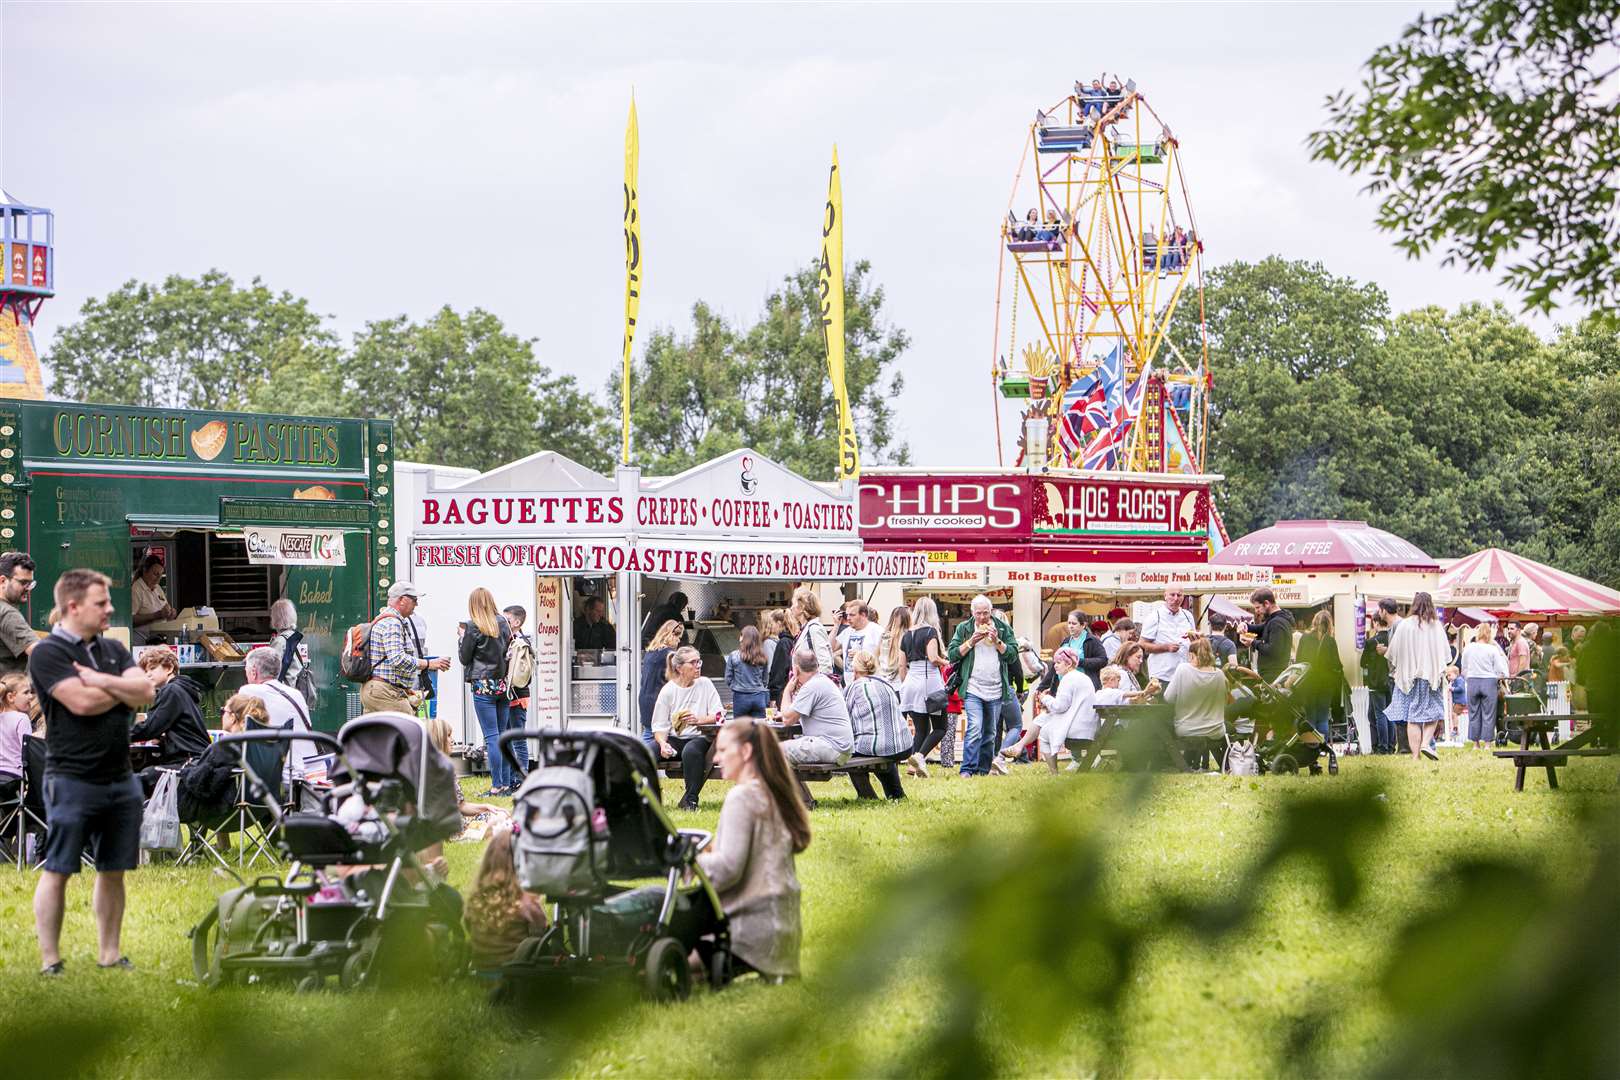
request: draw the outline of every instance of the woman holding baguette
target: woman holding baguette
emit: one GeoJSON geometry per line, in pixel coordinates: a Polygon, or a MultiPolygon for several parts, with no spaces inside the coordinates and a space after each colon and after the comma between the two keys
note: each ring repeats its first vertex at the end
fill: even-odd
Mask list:
{"type": "Polygon", "coordinates": [[[697,649],[683,645],[669,656],[666,682],[655,702],[652,718],[652,731],[659,758],[680,756],[686,792],[678,805],[682,810],[697,810],[699,795],[707,777],[712,741],[696,730],[696,724],[723,722],[724,711],[719,695],[711,680],[701,675],[701,658],[697,649]]]}

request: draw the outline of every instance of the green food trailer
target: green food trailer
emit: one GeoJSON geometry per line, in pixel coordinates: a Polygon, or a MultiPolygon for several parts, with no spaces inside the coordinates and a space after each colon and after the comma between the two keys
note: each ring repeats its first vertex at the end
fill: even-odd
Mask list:
{"type": "Polygon", "coordinates": [[[210,724],[223,700],[243,681],[241,654],[270,638],[270,605],[281,597],[293,601],[319,698],[312,712],[317,728],[333,731],[358,710],[357,687],[340,679],[337,656],[346,628],[377,611],[393,575],[394,446],[390,421],[136,408],[59,402],[0,401],[0,549],[26,550],[35,561],[38,588],[23,611],[36,630],[47,631],[53,583],[69,567],[91,567],[111,577],[116,635],[132,634],[132,645],[164,643],[178,647],[185,672],[205,687],[210,724]],[[150,554],[163,560],[160,588],[177,616],[131,627],[132,591],[137,566],[150,554]]]}

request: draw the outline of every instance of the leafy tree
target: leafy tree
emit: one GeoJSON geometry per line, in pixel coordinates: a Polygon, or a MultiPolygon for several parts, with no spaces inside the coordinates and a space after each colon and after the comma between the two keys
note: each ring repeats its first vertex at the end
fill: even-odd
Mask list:
{"type": "Polygon", "coordinates": [[[315,369],[336,365],[336,340],[305,300],[284,292],[276,294],[257,278],[242,289],[220,270],[210,270],[197,280],[173,275],[157,286],[131,280],[106,297],[85,302],[79,320],[60,329],[46,362],[52,374],[52,393],[63,398],[155,407],[231,410],[245,407],[253,393],[284,365],[296,364],[315,369]]]}
{"type": "MultiPolygon", "coordinates": [[[[701,302],[694,306],[691,332],[684,334],[661,328],[649,337],[645,355],[632,372],[633,451],[638,462],[649,471],[669,474],[745,444],[805,476],[832,479],[836,474],[837,420],[820,322],[815,263],[790,274],[767,300],[763,317],[749,327],[734,327],[701,302]]],[[[905,334],[882,321],[883,289],[870,281],[870,263],[861,261],[846,278],[846,379],[864,463],[903,463],[910,458],[905,444],[896,442],[892,404],[904,383],[893,367],[909,343],[905,334]]],[[[609,399],[618,400],[618,375],[609,384],[609,399]]]]}
{"type": "Polygon", "coordinates": [[[401,457],[486,470],[548,448],[597,469],[610,467],[612,443],[603,408],[580,389],[572,376],[554,376],[534,355],[533,342],[508,333],[499,318],[477,307],[463,317],[447,306],[419,325],[402,316],[370,323],[357,336],[344,365],[341,398],[354,415],[393,418],[401,457]]]}
{"type": "Polygon", "coordinates": [[[1314,156],[1372,178],[1366,189],[1380,199],[1377,223],[1412,257],[1441,247],[1445,264],[1489,270],[1512,258],[1499,277],[1524,297],[1526,307],[1548,311],[1565,291],[1592,308],[1620,306],[1620,86],[1614,44],[1620,36],[1620,9],[1610,0],[1462,0],[1448,12],[1418,17],[1395,43],[1383,46],[1370,57],[1360,89],[1328,98],[1329,125],[1309,137],[1314,156]]]}

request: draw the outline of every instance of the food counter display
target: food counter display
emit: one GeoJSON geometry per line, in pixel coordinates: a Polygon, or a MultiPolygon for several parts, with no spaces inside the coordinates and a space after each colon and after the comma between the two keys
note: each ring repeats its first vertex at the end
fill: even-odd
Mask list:
{"type": "Polygon", "coordinates": [[[345,628],[375,613],[392,578],[392,424],[386,421],[133,408],[67,403],[0,401],[0,545],[29,551],[40,586],[23,610],[35,629],[46,630],[53,582],[64,571],[78,566],[99,570],[112,580],[113,625],[129,630],[132,648],[168,643],[184,655],[184,673],[211,689],[205,701],[211,720],[224,698],[243,681],[242,658],[252,645],[270,640],[270,605],[284,597],[295,605],[305,655],[320,693],[311,717],[319,728],[333,731],[358,710],[358,694],[338,676],[337,660],[345,628]]]}

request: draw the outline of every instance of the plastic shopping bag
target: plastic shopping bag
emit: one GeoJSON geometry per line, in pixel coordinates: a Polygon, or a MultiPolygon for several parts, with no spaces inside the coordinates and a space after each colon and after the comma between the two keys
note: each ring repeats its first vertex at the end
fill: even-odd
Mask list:
{"type": "Polygon", "coordinates": [[[180,824],[177,805],[178,772],[164,769],[160,775],[152,794],[146,803],[140,833],[140,846],[144,849],[156,851],[180,851],[180,824]]]}

